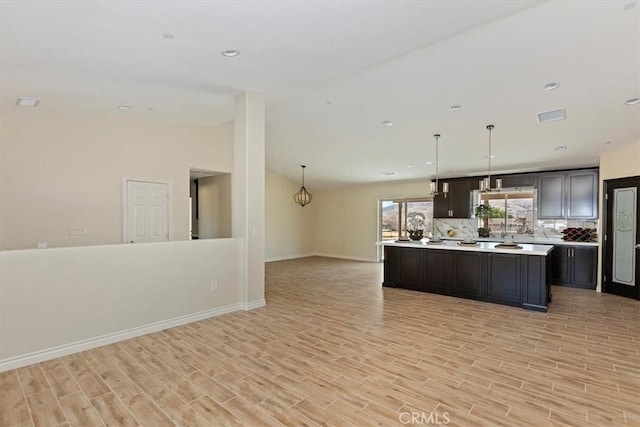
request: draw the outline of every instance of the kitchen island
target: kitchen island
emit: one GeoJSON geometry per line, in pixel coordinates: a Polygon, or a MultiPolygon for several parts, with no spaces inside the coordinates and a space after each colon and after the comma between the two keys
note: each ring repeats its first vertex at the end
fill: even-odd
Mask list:
{"type": "Polygon", "coordinates": [[[519,244],[517,248],[502,248],[496,242],[479,242],[473,245],[469,245],[453,241],[443,241],[439,243],[431,243],[426,241],[406,242],[383,241],[376,244],[384,246],[384,279],[383,286],[401,288],[516,306],[533,310],[546,311],[551,300],[550,285],[550,262],[548,257],[554,247],[550,245],[528,244],[519,244]]]}

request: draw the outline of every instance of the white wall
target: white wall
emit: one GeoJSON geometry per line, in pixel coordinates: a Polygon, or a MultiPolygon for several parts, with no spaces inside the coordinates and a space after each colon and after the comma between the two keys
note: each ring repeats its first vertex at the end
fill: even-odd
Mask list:
{"type": "Polygon", "coordinates": [[[303,257],[312,255],[314,251],[314,214],[317,199],[315,193],[311,191],[314,198],[311,203],[303,207],[294,202],[293,196],[300,188],[300,182],[293,182],[267,169],[266,174],[266,227],[265,256],[267,261],[271,261],[303,257]]]}
{"type": "Polygon", "coordinates": [[[409,182],[382,184],[355,185],[332,189],[316,191],[313,199],[315,220],[314,235],[314,252],[320,255],[370,261],[378,261],[378,249],[375,244],[377,239],[378,221],[378,203],[379,199],[425,197],[430,196],[428,184],[426,180],[409,182]]]}
{"type": "Polygon", "coordinates": [[[225,174],[204,178],[198,179],[198,231],[199,239],[220,238],[226,238],[231,237],[231,174],[225,174]]]}
{"type": "Polygon", "coordinates": [[[241,298],[242,241],[238,239],[204,240],[128,245],[110,245],[39,250],[0,251],[0,371],[51,358],[125,338],[214,315],[244,308],[241,298]],[[218,292],[211,292],[211,280],[218,280],[218,292]]]}
{"type": "Polygon", "coordinates": [[[264,306],[265,262],[265,117],[266,101],[263,93],[245,92],[234,97],[235,120],[234,125],[234,172],[232,178],[232,236],[246,241],[243,254],[243,299],[252,308],[264,306]]]}
{"type": "Polygon", "coordinates": [[[125,117],[106,119],[85,117],[77,121],[49,119],[37,111],[21,110],[0,121],[0,250],[34,248],[38,242],[47,242],[50,247],[74,246],[121,243],[123,224],[122,178],[126,178],[170,182],[173,201],[171,208],[173,220],[170,224],[171,240],[185,240],[189,238],[189,167],[224,172],[233,172],[233,124],[219,127],[191,124],[187,125],[154,123],[125,117]],[[87,226],[87,236],[68,236],[69,226],[87,226]]]}
{"type": "MultiPolygon", "coordinates": [[[[610,151],[601,155],[600,160],[600,164],[599,177],[600,181],[599,186],[599,213],[600,223],[598,228],[603,235],[606,225],[602,222],[603,216],[604,199],[603,188],[603,183],[605,180],[635,176],[640,176],[640,141],[618,148],[614,148],[610,151]]],[[[597,290],[601,291],[602,265],[602,244],[600,244],[598,258],[598,279],[597,290]]]]}

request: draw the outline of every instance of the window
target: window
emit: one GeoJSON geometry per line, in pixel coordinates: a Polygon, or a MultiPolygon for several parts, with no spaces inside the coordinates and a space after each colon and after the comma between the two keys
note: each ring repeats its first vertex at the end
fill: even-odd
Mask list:
{"type": "Polygon", "coordinates": [[[427,236],[433,232],[433,200],[424,198],[426,199],[389,199],[380,201],[380,212],[379,216],[380,230],[380,240],[394,240],[407,235],[405,227],[408,219],[416,215],[424,219],[424,235],[427,236]]]}
{"type": "MultiPolygon", "coordinates": [[[[534,228],[534,205],[535,193],[533,188],[522,188],[516,190],[504,189],[504,191],[497,193],[481,193],[478,191],[474,191],[474,209],[479,204],[488,204],[491,208],[492,217],[488,219],[488,225],[492,233],[490,234],[499,236],[509,234],[533,234],[534,228]]],[[[479,227],[484,227],[479,218],[479,227]]]]}

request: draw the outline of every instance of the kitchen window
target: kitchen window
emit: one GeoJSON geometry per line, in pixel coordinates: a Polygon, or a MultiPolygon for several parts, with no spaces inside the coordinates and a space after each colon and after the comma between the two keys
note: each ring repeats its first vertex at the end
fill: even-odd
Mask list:
{"type": "Polygon", "coordinates": [[[407,236],[406,229],[407,218],[414,216],[420,217],[424,222],[423,228],[425,237],[429,236],[433,231],[433,200],[425,198],[423,199],[390,199],[380,200],[379,221],[380,226],[379,235],[379,240],[395,240],[402,236],[407,236]]]}
{"type": "MultiPolygon", "coordinates": [[[[501,192],[493,192],[481,193],[476,190],[473,197],[474,203],[474,209],[479,204],[488,204],[492,209],[492,218],[489,218],[489,227],[493,236],[504,236],[508,234],[522,234],[533,235],[534,231],[534,210],[535,188],[523,188],[514,189],[505,189],[501,192]]],[[[479,223],[478,227],[483,227],[483,224],[479,223]]]]}

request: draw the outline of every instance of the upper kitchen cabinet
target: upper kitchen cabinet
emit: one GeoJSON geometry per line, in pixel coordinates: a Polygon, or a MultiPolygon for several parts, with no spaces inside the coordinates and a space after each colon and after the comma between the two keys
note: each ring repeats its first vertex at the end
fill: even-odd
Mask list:
{"type": "Polygon", "coordinates": [[[534,187],[536,175],[531,173],[527,174],[514,174],[499,176],[495,177],[502,179],[502,187],[505,188],[530,187],[534,187]]]}
{"type": "Polygon", "coordinates": [[[474,180],[466,179],[454,179],[450,180],[442,180],[441,182],[449,182],[449,192],[446,197],[442,194],[434,197],[434,218],[469,218],[471,207],[471,191],[477,188],[477,183],[474,184],[474,180]]]}
{"type": "Polygon", "coordinates": [[[598,218],[598,171],[594,169],[540,174],[537,178],[537,185],[538,219],[574,219],[579,220],[594,219],[598,218]]]}

